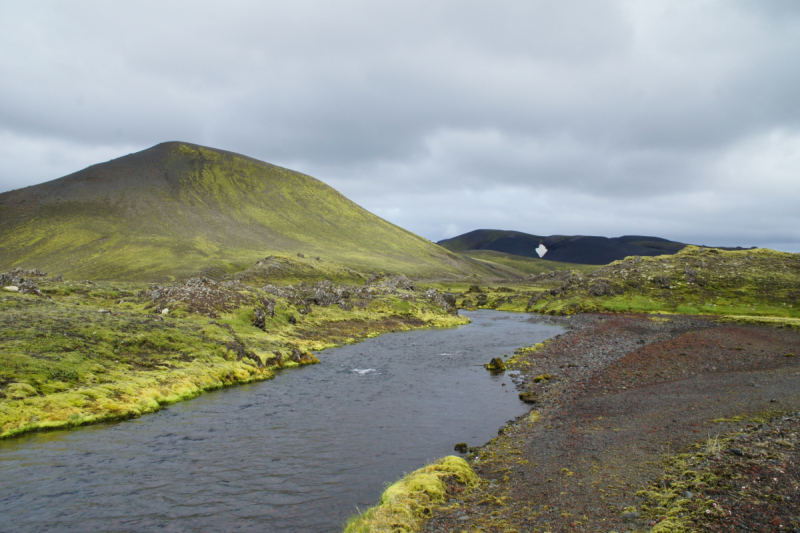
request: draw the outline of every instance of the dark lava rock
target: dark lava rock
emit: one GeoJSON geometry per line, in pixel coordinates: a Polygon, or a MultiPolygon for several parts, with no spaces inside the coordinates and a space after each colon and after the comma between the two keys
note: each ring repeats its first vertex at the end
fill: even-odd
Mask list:
{"type": "Polygon", "coordinates": [[[443,295],[438,291],[434,288],[429,288],[425,293],[425,297],[429,299],[433,303],[443,308],[448,314],[458,315],[458,309],[448,301],[456,302],[454,297],[451,299],[443,295]]]}
{"type": "Polygon", "coordinates": [[[663,275],[658,275],[652,278],[652,283],[661,288],[665,289],[669,288],[672,282],[671,278],[667,276],[663,275]]]}
{"type": "Polygon", "coordinates": [[[519,399],[526,403],[532,404],[537,402],[537,393],[533,391],[527,391],[519,394],[519,399]]]}
{"type": "Polygon", "coordinates": [[[254,315],[252,319],[253,325],[258,328],[265,331],[266,330],[266,326],[265,322],[266,318],[266,314],[263,310],[259,309],[254,309],[254,315]]]}
{"type": "Polygon", "coordinates": [[[308,352],[304,352],[296,348],[292,348],[291,353],[289,357],[292,361],[300,364],[301,365],[315,364],[319,362],[318,358],[312,354],[308,352]]]}
{"type": "Polygon", "coordinates": [[[299,349],[295,348],[293,348],[289,357],[293,361],[297,363],[300,363],[302,358],[302,354],[299,349]]]}
{"type": "Polygon", "coordinates": [[[278,351],[274,351],[274,357],[269,358],[265,361],[266,366],[278,366],[283,369],[284,364],[282,352],[278,351]]]}
{"type": "Polygon", "coordinates": [[[598,281],[589,286],[588,290],[591,295],[598,296],[613,295],[613,290],[610,285],[606,280],[598,280],[598,281]]]}
{"type": "Polygon", "coordinates": [[[289,324],[295,325],[297,322],[297,320],[294,314],[290,314],[289,318],[288,320],[289,324]]]}

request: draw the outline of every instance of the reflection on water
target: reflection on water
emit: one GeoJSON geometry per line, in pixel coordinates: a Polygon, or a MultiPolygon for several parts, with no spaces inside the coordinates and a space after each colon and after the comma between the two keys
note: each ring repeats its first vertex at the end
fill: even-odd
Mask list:
{"type": "Polygon", "coordinates": [[[386,483],[441,456],[452,454],[455,442],[478,445],[490,440],[505,421],[526,412],[507,376],[492,376],[481,367],[482,363],[558,334],[561,327],[528,322],[528,316],[487,311],[467,312],[474,324],[453,329],[391,333],[354,345],[324,351],[320,355],[321,364],[281,373],[272,381],[217,391],[136,420],[66,431],[36,434],[0,443],[0,531],[76,531],[85,532],[148,531],[338,531],[346,517],[375,503],[386,483]]]}

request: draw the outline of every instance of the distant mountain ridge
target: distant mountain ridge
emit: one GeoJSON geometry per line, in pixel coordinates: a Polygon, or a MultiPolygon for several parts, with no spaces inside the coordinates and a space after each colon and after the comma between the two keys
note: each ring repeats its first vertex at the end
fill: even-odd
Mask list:
{"type": "Polygon", "coordinates": [[[491,250],[524,257],[539,258],[536,249],[543,244],[547,250],[542,259],[552,261],[590,265],[602,265],[631,256],[653,256],[675,254],[684,248],[687,244],[651,236],[625,236],[612,238],[593,236],[539,236],[516,231],[479,229],[436,243],[454,252],[467,252],[471,250],[491,250]]]}
{"type": "Polygon", "coordinates": [[[365,271],[394,271],[422,277],[429,275],[470,275],[476,273],[476,265],[363,209],[315,178],[235,153],[181,142],[167,142],[42,184],[0,194],[0,271],[16,267],[36,268],[73,277],[99,279],[161,280],[188,277],[210,269],[225,273],[240,270],[273,253],[315,255],[323,260],[365,271]]]}

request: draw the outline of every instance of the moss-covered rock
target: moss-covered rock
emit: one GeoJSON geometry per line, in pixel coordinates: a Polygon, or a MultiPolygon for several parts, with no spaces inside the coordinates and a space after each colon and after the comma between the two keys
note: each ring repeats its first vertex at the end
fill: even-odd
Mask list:
{"type": "Polygon", "coordinates": [[[526,403],[533,404],[538,401],[538,394],[534,391],[526,391],[519,394],[519,399],[526,403]]]}
{"type": "Polygon", "coordinates": [[[505,363],[499,358],[493,358],[490,362],[485,364],[484,367],[491,372],[501,372],[507,369],[505,363]]]}

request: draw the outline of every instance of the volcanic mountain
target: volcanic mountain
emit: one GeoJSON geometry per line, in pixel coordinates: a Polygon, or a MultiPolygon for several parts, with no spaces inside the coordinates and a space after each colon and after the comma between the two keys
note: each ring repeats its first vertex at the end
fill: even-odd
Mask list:
{"type": "Polygon", "coordinates": [[[678,253],[686,244],[656,237],[642,236],[625,236],[613,238],[590,236],[538,236],[516,231],[492,230],[482,230],[473,231],[450,239],[439,241],[438,244],[454,252],[466,252],[478,250],[489,250],[517,256],[539,258],[537,250],[541,244],[547,249],[541,259],[558,262],[592,265],[603,265],[630,256],[654,256],[678,253]]]}
{"type": "Polygon", "coordinates": [[[47,270],[54,274],[97,279],[164,280],[190,276],[208,270],[235,272],[272,253],[314,255],[325,261],[365,271],[385,270],[420,276],[458,275],[473,274],[478,267],[463,258],[370,213],[320,181],[309,176],[234,153],[186,143],[169,142],[101,164],[49,182],[0,194],[0,270],[19,266],[47,270]]]}

